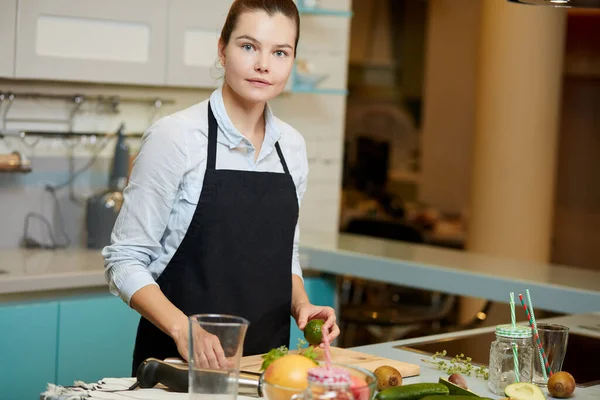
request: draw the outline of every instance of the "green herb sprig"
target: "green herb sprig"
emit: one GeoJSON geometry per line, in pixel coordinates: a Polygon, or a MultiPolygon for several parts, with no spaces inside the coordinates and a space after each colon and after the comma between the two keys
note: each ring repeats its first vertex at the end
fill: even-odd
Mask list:
{"type": "Polygon", "coordinates": [[[486,381],[489,377],[489,372],[487,368],[483,366],[473,366],[471,357],[467,357],[463,354],[457,355],[449,361],[438,359],[441,357],[445,357],[447,354],[446,349],[441,352],[436,352],[431,358],[431,360],[422,359],[422,361],[435,366],[439,369],[449,374],[460,373],[467,376],[470,376],[474,373],[476,377],[482,378],[486,381]]]}
{"type": "MultiPolygon", "coordinates": [[[[262,356],[263,362],[260,370],[262,371],[266,370],[271,363],[277,359],[286,355],[290,352],[286,345],[276,348],[272,349],[267,353],[262,356]]],[[[314,347],[310,346],[303,348],[308,343],[303,339],[299,337],[297,345],[297,353],[306,357],[316,362],[317,357],[318,355],[314,347]]]]}

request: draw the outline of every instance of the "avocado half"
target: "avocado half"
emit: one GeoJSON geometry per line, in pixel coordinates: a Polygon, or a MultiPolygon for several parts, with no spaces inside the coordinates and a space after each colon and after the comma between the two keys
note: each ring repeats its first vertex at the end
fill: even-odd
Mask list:
{"type": "Polygon", "coordinates": [[[512,400],[546,400],[546,397],[541,389],[537,386],[533,384],[529,383],[514,383],[505,387],[505,395],[512,400]]]}

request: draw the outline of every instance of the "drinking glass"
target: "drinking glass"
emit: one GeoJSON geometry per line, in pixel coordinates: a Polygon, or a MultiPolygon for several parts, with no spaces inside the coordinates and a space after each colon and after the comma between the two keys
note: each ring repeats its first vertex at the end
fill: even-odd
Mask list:
{"type": "MultiPolygon", "coordinates": [[[[554,324],[538,323],[537,328],[539,337],[551,370],[553,374],[557,372],[561,371],[563,362],[566,354],[568,340],[569,328],[562,325],[554,324]]],[[[536,342],[534,342],[536,351],[534,359],[533,378],[533,383],[543,386],[547,385],[548,375],[545,380],[542,369],[546,366],[541,362],[539,354],[539,349],[536,342]]]]}
{"type": "Polygon", "coordinates": [[[240,368],[240,362],[243,352],[243,345],[249,322],[245,319],[237,316],[218,314],[197,314],[189,317],[189,345],[188,362],[189,384],[189,400],[233,400],[237,399],[240,368]]]}

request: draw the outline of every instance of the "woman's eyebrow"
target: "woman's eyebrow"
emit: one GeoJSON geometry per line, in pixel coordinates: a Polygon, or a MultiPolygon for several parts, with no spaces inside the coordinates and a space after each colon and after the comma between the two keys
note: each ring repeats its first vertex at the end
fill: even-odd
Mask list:
{"type": "Polygon", "coordinates": [[[236,38],[236,40],[243,39],[245,39],[256,43],[260,43],[256,39],[250,36],[246,35],[241,35],[236,38]]]}
{"type": "MultiPolygon", "coordinates": [[[[260,43],[259,41],[252,37],[248,35],[241,35],[236,38],[236,40],[243,39],[256,43],[260,43]]],[[[292,49],[294,48],[290,45],[286,43],[282,44],[276,45],[273,47],[282,48],[287,48],[292,49]]]]}

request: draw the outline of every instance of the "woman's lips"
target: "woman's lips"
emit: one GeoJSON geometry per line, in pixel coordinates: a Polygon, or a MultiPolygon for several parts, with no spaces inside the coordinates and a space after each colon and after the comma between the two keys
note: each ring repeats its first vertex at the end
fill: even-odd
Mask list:
{"type": "Polygon", "coordinates": [[[271,85],[271,83],[265,80],[259,79],[248,79],[248,83],[249,81],[253,86],[261,88],[267,87],[271,85]]]}

